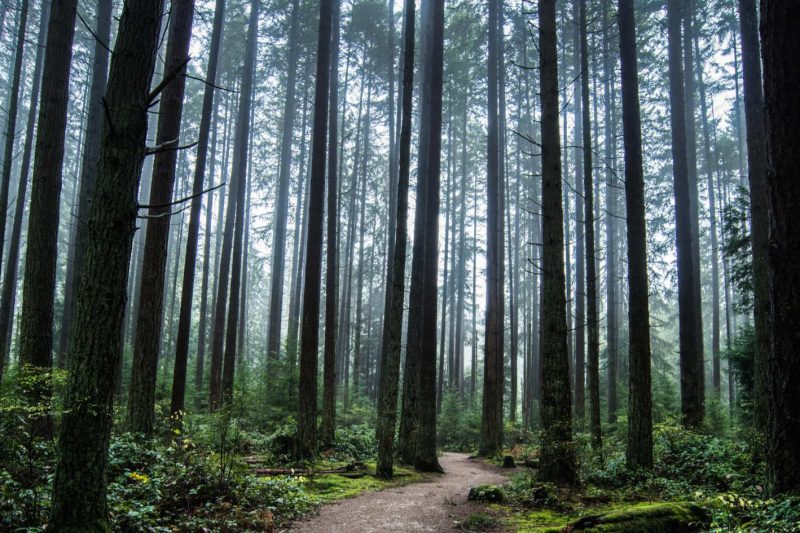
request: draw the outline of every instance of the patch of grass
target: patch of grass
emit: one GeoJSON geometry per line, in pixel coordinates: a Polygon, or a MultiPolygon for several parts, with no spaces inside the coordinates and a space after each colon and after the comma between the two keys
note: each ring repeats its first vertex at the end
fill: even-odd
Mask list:
{"type": "Polygon", "coordinates": [[[459,523],[457,527],[466,532],[477,532],[489,530],[493,528],[499,524],[498,519],[491,515],[486,513],[479,513],[481,512],[471,514],[459,523]]]}
{"type": "MultiPolygon", "coordinates": [[[[362,477],[354,478],[336,474],[327,474],[308,477],[301,477],[297,480],[303,485],[305,494],[316,504],[324,504],[354,497],[365,492],[382,490],[386,488],[401,486],[422,480],[424,476],[412,469],[396,466],[394,470],[395,476],[392,480],[384,480],[376,477],[371,473],[367,473],[362,477]]],[[[367,463],[367,472],[375,472],[375,464],[367,463]]]]}

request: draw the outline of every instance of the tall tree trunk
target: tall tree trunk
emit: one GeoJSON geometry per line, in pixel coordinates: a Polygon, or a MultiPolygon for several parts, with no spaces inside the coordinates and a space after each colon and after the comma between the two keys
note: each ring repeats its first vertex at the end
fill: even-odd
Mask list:
{"type": "Polygon", "coordinates": [[[503,372],[504,331],[503,246],[502,230],[504,213],[501,207],[501,196],[502,178],[500,174],[500,159],[502,151],[499,145],[500,137],[498,128],[498,13],[500,0],[489,0],[488,34],[488,92],[487,187],[487,244],[486,265],[487,301],[484,364],[484,383],[479,454],[485,456],[492,456],[501,451],[503,442],[503,397],[504,379],[503,372]]]}
{"type": "Polygon", "coordinates": [[[378,391],[378,415],[376,433],[378,444],[378,460],[375,473],[380,477],[389,478],[393,477],[394,440],[397,415],[397,406],[403,313],[407,236],[408,196],[410,168],[410,155],[413,91],[415,20],[415,0],[405,0],[404,7],[403,63],[401,105],[398,172],[396,202],[396,234],[392,251],[391,267],[387,267],[391,272],[391,287],[387,287],[387,295],[390,301],[389,312],[384,319],[380,374],[380,383],[378,391]]]}
{"type": "Polygon", "coordinates": [[[767,362],[768,420],[767,432],[768,486],[772,494],[800,490],[800,422],[797,416],[800,393],[797,383],[800,378],[800,271],[797,266],[800,243],[800,213],[797,208],[797,201],[800,196],[800,183],[797,179],[797,170],[800,166],[800,131],[797,127],[800,112],[795,95],[800,82],[800,34],[796,31],[800,20],[800,4],[761,0],[761,38],[764,67],[764,87],[767,165],[767,209],[770,225],[768,274],[772,324],[771,347],[767,362]]]}
{"type": "MultiPolygon", "coordinates": [[[[0,236],[5,239],[9,194],[11,183],[12,166],[14,161],[14,148],[15,142],[22,67],[24,60],[24,47],[26,38],[28,11],[29,13],[29,0],[21,0],[19,8],[16,43],[15,47],[14,58],[8,101],[2,173],[0,180],[0,209],[3,213],[0,217],[0,236]]],[[[0,265],[2,265],[3,256],[0,252],[0,265]]]]}
{"type": "Polygon", "coordinates": [[[742,65],[744,100],[744,112],[746,124],[748,174],[750,205],[750,228],[753,274],[753,307],[755,338],[755,390],[753,410],[755,426],[764,431],[767,426],[767,404],[766,375],[767,363],[770,347],[769,318],[770,308],[768,278],[769,226],[767,207],[767,169],[766,134],[764,124],[764,97],[762,87],[761,54],[758,31],[758,19],[755,0],[739,0],[740,24],[742,44],[742,65]]]}
{"type": "Polygon", "coordinates": [[[296,398],[296,376],[298,341],[298,333],[300,318],[300,306],[302,294],[305,251],[306,243],[308,212],[308,203],[310,188],[306,186],[306,170],[304,166],[306,159],[306,129],[308,101],[308,93],[310,85],[308,73],[310,69],[311,62],[306,60],[304,68],[304,88],[301,133],[302,137],[299,156],[300,166],[297,177],[298,185],[297,203],[295,221],[295,254],[296,259],[293,265],[293,277],[290,289],[291,293],[287,329],[287,353],[286,370],[289,405],[294,405],[296,398]]]}
{"type": "MultiPolygon", "coordinates": [[[[53,331],[53,311],[55,294],[57,249],[62,169],[69,93],[69,80],[76,13],[76,0],[52,0],[44,64],[31,190],[21,318],[20,323],[20,364],[48,370],[52,365],[53,331]]],[[[41,386],[31,387],[30,396],[34,399],[45,399],[50,393],[48,385],[39,382],[41,386]]],[[[52,429],[48,420],[40,420],[35,423],[34,432],[49,433],[52,429]]]]}
{"type": "Polygon", "coordinates": [[[153,180],[150,193],[147,230],[145,240],[139,310],[136,327],[128,405],[128,426],[131,431],[149,434],[153,432],[156,379],[160,340],[163,327],[165,272],[168,256],[171,202],[173,195],[186,77],[182,75],[187,63],[194,11],[194,0],[171,0],[171,7],[165,76],[174,76],[161,93],[161,98],[156,145],[164,148],[155,155],[153,166],[153,180]]]}
{"type": "Polygon", "coordinates": [[[440,195],[440,182],[442,111],[444,0],[426,0],[422,5],[421,18],[422,22],[421,43],[420,120],[418,178],[418,211],[421,215],[416,222],[423,221],[423,238],[418,249],[415,234],[414,259],[412,266],[412,293],[421,293],[419,339],[409,339],[408,348],[409,355],[415,349],[420,351],[416,355],[418,362],[418,430],[413,464],[417,470],[441,472],[436,449],[435,378],[436,331],[435,320],[437,313],[438,226],[440,195]],[[418,275],[413,275],[413,265],[417,265],[418,275]],[[420,285],[417,291],[413,291],[415,283],[420,285]],[[417,261],[418,251],[421,255],[417,261]]]}
{"type": "Polygon", "coordinates": [[[539,43],[542,114],[541,118],[543,250],[542,273],[542,385],[541,416],[543,427],[539,478],[545,481],[573,484],[577,483],[577,466],[572,440],[572,429],[568,354],[563,252],[564,248],[563,217],[561,191],[561,156],[560,152],[557,51],[555,0],[539,0],[539,43]]]}
{"type": "Polygon", "coordinates": [[[694,283],[694,293],[692,302],[695,309],[696,323],[697,347],[699,355],[700,368],[705,372],[703,328],[702,291],[702,279],[700,265],[699,206],[698,187],[697,140],[695,113],[695,98],[696,88],[694,73],[694,64],[696,60],[692,49],[692,40],[695,32],[693,24],[693,14],[695,10],[695,0],[683,0],[683,73],[686,122],[686,148],[688,171],[690,222],[691,234],[692,264],[694,283]]]}
{"type": "MultiPolygon", "coordinates": [[[[75,294],[84,256],[87,234],[86,222],[96,188],[97,172],[97,157],[99,149],[99,141],[103,115],[102,98],[106,86],[109,55],[107,47],[111,37],[112,7],[112,0],[98,0],[97,9],[91,85],[91,92],[89,98],[89,113],[87,118],[86,133],[80,177],[80,193],[76,221],[76,229],[73,250],[73,261],[67,264],[64,300],[64,310],[57,353],[59,359],[63,359],[68,343],[74,309],[75,294]]],[[[62,360],[58,366],[64,366],[62,360]]]]}
{"type": "Polygon", "coordinates": [[[589,72],[587,14],[587,0],[581,0],[579,13],[582,99],[583,154],[585,207],[584,212],[586,263],[586,319],[588,334],[588,357],[587,361],[590,417],[590,428],[593,449],[599,450],[602,444],[601,435],[600,393],[599,380],[599,338],[595,241],[594,182],[592,173],[593,167],[590,107],[589,96],[589,72]]]}
{"type": "Polygon", "coordinates": [[[300,10],[299,0],[292,0],[288,41],[286,95],[283,113],[283,124],[278,181],[277,203],[275,211],[272,256],[268,323],[267,352],[268,361],[274,364],[278,357],[280,348],[285,262],[286,234],[286,224],[288,217],[288,207],[289,185],[292,155],[292,145],[296,99],[295,95],[297,64],[300,47],[298,43],[300,10]]]}
{"type": "MultiPolygon", "coordinates": [[[[712,385],[715,396],[719,400],[721,393],[720,336],[720,291],[719,268],[719,249],[717,229],[717,217],[714,178],[714,174],[719,171],[716,160],[712,159],[711,138],[708,116],[708,108],[706,96],[706,87],[703,76],[703,61],[700,52],[698,30],[696,30],[693,36],[695,52],[695,69],[693,73],[696,77],[700,96],[701,119],[704,149],[704,164],[709,202],[709,229],[711,244],[712,323],[712,385]]],[[[698,24],[695,19],[694,24],[698,24]]]]}
{"type": "MultiPolygon", "coordinates": [[[[583,118],[583,84],[578,82],[582,77],[581,50],[580,51],[581,37],[579,20],[580,16],[580,3],[584,0],[572,0],[573,10],[571,24],[573,28],[573,76],[575,80],[574,111],[575,126],[573,132],[575,183],[574,191],[575,197],[575,260],[574,303],[575,307],[574,394],[575,401],[574,410],[578,426],[583,429],[585,418],[586,382],[586,274],[587,257],[585,244],[586,224],[584,202],[585,197],[583,153],[586,149],[582,144],[583,118]]],[[[566,218],[571,218],[568,212],[566,218]]],[[[565,134],[567,129],[565,121],[565,134]]]]}
{"type": "Polygon", "coordinates": [[[626,458],[629,469],[650,468],[653,463],[650,327],[646,240],[645,199],[642,157],[642,147],[635,23],[634,0],[618,0],[619,22],[624,154],[625,160],[625,196],[627,221],[629,332],[629,355],[630,375],[626,458]]]}
{"type": "MultiPolygon", "coordinates": [[[[206,76],[207,84],[204,91],[192,188],[192,199],[184,265],[173,377],[171,403],[171,410],[173,414],[183,411],[184,403],[193,296],[194,290],[202,199],[201,195],[205,179],[205,169],[207,162],[209,136],[213,118],[216,124],[216,104],[214,97],[214,86],[217,80],[217,72],[225,9],[225,0],[216,0],[206,76]]],[[[196,393],[202,386],[202,380],[205,350],[205,331],[209,262],[210,234],[210,216],[213,205],[213,194],[209,191],[205,232],[206,233],[201,291],[200,319],[198,333],[197,366],[195,380],[196,393]]],[[[216,138],[215,131],[212,160],[215,156],[216,138]]],[[[213,182],[213,160],[210,174],[213,182]]]]}
{"type": "Polygon", "coordinates": [[[618,334],[617,301],[618,297],[617,250],[616,236],[617,230],[616,220],[618,216],[617,174],[612,165],[612,137],[614,133],[612,121],[612,80],[614,76],[614,61],[611,56],[610,45],[611,38],[609,15],[611,0],[603,0],[602,9],[603,44],[604,72],[604,148],[606,191],[606,285],[607,298],[606,315],[607,330],[606,334],[607,348],[608,392],[608,422],[613,425],[617,419],[618,398],[617,391],[618,380],[617,376],[618,358],[618,334]]]}
{"type": "MultiPolygon", "coordinates": [[[[15,299],[17,290],[17,278],[21,238],[29,174],[41,83],[42,65],[48,26],[50,3],[46,2],[42,5],[39,27],[29,109],[26,125],[26,132],[16,198],[13,223],[9,244],[7,265],[4,272],[2,292],[0,296],[0,385],[2,380],[5,363],[9,353],[15,299]]],[[[24,32],[20,32],[21,39],[24,32]]]]}
{"type": "Polygon", "coordinates": [[[337,208],[338,168],[338,70],[340,42],[340,0],[332,0],[332,18],[331,69],[329,95],[330,103],[328,121],[329,130],[327,192],[327,235],[325,291],[326,295],[325,306],[324,368],[323,385],[323,415],[319,438],[324,446],[331,446],[334,442],[336,409],[336,372],[337,292],[338,271],[337,264],[337,229],[338,215],[337,208]]]}
{"type": "Polygon", "coordinates": [[[222,375],[222,401],[227,404],[232,400],[235,366],[237,355],[237,335],[239,316],[239,303],[241,295],[242,257],[245,207],[245,194],[247,186],[247,173],[253,91],[253,80],[255,73],[260,0],[253,0],[249,17],[248,32],[243,67],[241,88],[232,166],[232,181],[236,182],[235,218],[230,283],[230,300],[228,306],[228,317],[226,327],[224,361],[222,375]]]}
{"type": "MultiPolygon", "coordinates": [[[[210,383],[209,392],[209,407],[211,411],[219,409],[225,400],[225,366],[227,366],[232,386],[233,369],[231,365],[235,359],[234,351],[228,351],[225,312],[228,308],[229,287],[233,274],[234,265],[232,260],[239,200],[242,196],[247,165],[247,146],[249,135],[249,124],[253,73],[250,64],[253,60],[255,53],[249,32],[242,69],[238,107],[236,115],[236,129],[233,142],[233,157],[231,168],[230,184],[225,215],[216,292],[213,332],[210,383]],[[234,355],[234,359],[223,360],[230,357],[234,355]]],[[[254,12],[258,9],[255,0],[251,8],[254,12]]],[[[253,23],[251,16],[248,32],[253,23]]]]}
{"type": "Polygon", "coordinates": [[[678,283],[681,402],[682,423],[688,427],[697,427],[702,424],[704,413],[704,374],[700,336],[700,319],[695,301],[699,293],[696,288],[699,281],[695,276],[694,265],[694,249],[692,241],[692,211],[690,207],[691,198],[687,152],[687,138],[683,72],[682,68],[681,37],[682,4],[681,0],[668,0],[667,16],[668,23],[669,89],[675,205],[678,283]]]}
{"type": "Polygon", "coordinates": [[[298,434],[296,456],[300,458],[314,456],[317,449],[317,361],[320,299],[323,211],[325,191],[325,168],[330,76],[330,55],[333,9],[331,0],[320,0],[320,9],[315,86],[314,117],[308,224],[308,237],[305,269],[302,319],[299,396],[298,409],[298,434]]]}
{"type": "MultiPolygon", "coordinates": [[[[51,513],[48,528],[54,531],[89,529],[96,531],[109,531],[106,501],[107,460],[112,420],[116,370],[121,354],[121,330],[125,311],[126,287],[137,209],[136,192],[141,173],[147,127],[147,110],[155,95],[148,96],[156,55],[163,4],[163,0],[142,1],[125,3],[121,15],[105,99],[106,109],[98,161],[97,197],[104,201],[92,202],[85,259],[77,294],[75,321],[67,359],[68,373],[65,407],[61,425],[51,513]]],[[[53,32],[66,31],[65,27],[50,25],[53,32]]]]}

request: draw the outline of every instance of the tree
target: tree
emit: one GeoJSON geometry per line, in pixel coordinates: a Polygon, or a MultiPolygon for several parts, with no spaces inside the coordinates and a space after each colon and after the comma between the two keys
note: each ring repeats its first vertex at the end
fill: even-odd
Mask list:
{"type": "MultiPolygon", "coordinates": [[[[55,294],[58,229],[63,157],[69,95],[69,79],[77,4],[75,0],[52,0],[43,73],[31,190],[21,317],[20,322],[20,344],[19,357],[21,365],[29,365],[34,368],[49,369],[52,365],[53,331],[53,310],[55,294]]],[[[34,398],[47,397],[51,392],[44,386],[31,391],[34,398]]],[[[47,433],[51,431],[49,422],[43,420],[33,431],[47,433]]]]}
{"type": "Polygon", "coordinates": [[[299,50],[298,36],[299,32],[300,7],[299,0],[292,0],[287,48],[287,70],[286,95],[283,113],[283,128],[281,136],[281,148],[278,175],[278,197],[274,220],[273,251],[271,270],[269,314],[267,345],[267,356],[269,361],[274,362],[278,359],[281,332],[281,314],[283,303],[283,293],[285,261],[286,231],[286,222],[288,215],[289,180],[291,168],[292,143],[296,102],[296,78],[299,50]]]}
{"type": "Polygon", "coordinates": [[[670,117],[672,138],[672,146],[678,279],[681,397],[682,423],[689,427],[696,427],[703,423],[704,411],[704,372],[702,355],[700,318],[697,312],[696,299],[699,295],[698,282],[694,268],[695,259],[692,238],[692,215],[690,205],[691,200],[688,157],[684,83],[682,67],[681,23],[683,14],[681,0],[667,0],[670,117]]]}
{"type": "Polygon", "coordinates": [[[584,211],[586,263],[586,316],[588,335],[588,358],[587,362],[590,414],[590,429],[593,447],[599,450],[601,446],[601,427],[599,373],[599,337],[597,287],[595,252],[595,229],[593,168],[590,107],[589,96],[589,68],[587,18],[587,0],[581,0],[579,17],[582,99],[582,118],[584,189],[584,211]]]}
{"type": "Polygon", "coordinates": [[[309,198],[308,208],[307,241],[305,264],[301,335],[300,372],[298,411],[298,432],[296,456],[302,458],[314,456],[317,448],[317,375],[322,242],[322,219],[325,190],[325,167],[330,75],[330,55],[333,7],[332,0],[321,0],[316,65],[314,111],[309,198]]]}
{"type": "MultiPolygon", "coordinates": [[[[24,47],[26,38],[27,22],[29,7],[29,0],[21,0],[19,8],[19,14],[12,75],[8,105],[2,171],[0,178],[0,208],[5,210],[8,203],[15,142],[21,75],[24,58],[24,47]]],[[[0,216],[0,235],[5,235],[7,216],[0,216]]],[[[3,258],[0,253],[0,266],[3,258]]]]}
{"type": "MultiPolygon", "coordinates": [[[[171,399],[171,410],[173,414],[183,411],[184,405],[192,305],[196,268],[202,196],[208,152],[209,135],[211,128],[212,113],[216,108],[214,96],[225,9],[225,0],[216,0],[206,76],[207,84],[204,91],[192,188],[192,196],[181,290],[181,296],[171,399]]],[[[208,272],[208,259],[210,228],[210,216],[212,203],[209,199],[206,223],[205,259],[203,269],[203,277],[197,357],[200,377],[194,381],[197,386],[202,384],[202,363],[205,351],[205,319],[208,272]]]]}
{"type": "Polygon", "coordinates": [[[760,26],[764,75],[765,123],[767,163],[767,209],[770,224],[768,273],[771,316],[771,348],[767,362],[767,407],[768,417],[767,436],[768,490],[774,494],[800,490],[800,423],[797,417],[797,406],[800,401],[800,389],[796,386],[800,375],[800,271],[797,266],[800,243],[800,213],[797,208],[797,200],[800,196],[800,183],[795,176],[800,164],[800,132],[797,127],[800,116],[800,109],[793,95],[800,84],[800,34],[795,30],[800,22],[800,4],[762,0],[760,5],[762,18],[760,26]]]}
{"type": "Polygon", "coordinates": [[[408,194],[409,183],[413,85],[415,20],[415,0],[404,0],[403,58],[401,106],[398,173],[396,201],[396,232],[390,267],[392,274],[387,280],[391,279],[391,286],[387,286],[388,312],[384,318],[378,399],[378,415],[375,438],[378,442],[378,461],[375,474],[380,477],[391,478],[393,474],[394,442],[397,413],[397,406],[403,313],[407,236],[408,194]]]}
{"type": "MultiPolygon", "coordinates": [[[[14,212],[14,218],[8,252],[8,259],[3,279],[2,293],[0,297],[0,385],[2,380],[5,361],[8,355],[11,335],[14,303],[16,292],[20,245],[29,174],[41,83],[42,67],[49,17],[49,3],[45,2],[41,11],[35,61],[31,91],[31,97],[27,121],[24,145],[14,212]]],[[[11,155],[7,153],[4,159],[3,173],[5,170],[5,161],[9,161],[9,173],[11,155]]],[[[13,127],[6,132],[11,134],[13,143],[13,127]]],[[[19,38],[24,40],[24,32],[19,32],[19,38]]],[[[12,88],[11,98],[15,99],[15,92],[12,88]]],[[[9,117],[9,124],[12,116],[17,113],[12,113],[9,117]]]]}
{"type": "Polygon", "coordinates": [[[539,476],[541,480],[569,484],[577,483],[577,468],[572,439],[572,431],[565,291],[565,280],[563,256],[564,242],[561,188],[561,152],[559,134],[559,121],[557,49],[555,0],[539,0],[539,40],[541,103],[542,201],[542,266],[541,344],[542,385],[541,396],[542,443],[539,476]]]}
{"type": "Polygon", "coordinates": [[[238,317],[239,287],[240,272],[236,271],[241,264],[241,239],[243,226],[237,221],[243,217],[244,189],[246,185],[247,160],[254,67],[257,41],[256,36],[259,1],[253,0],[242,69],[239,99],[236,120],[236,129],[233,142],[233,156],[227,206],[225,215],[215,304],[212,340],[212,352],[209,394],[209,408],[213,411],[221,407],[232,391],[235,356],[236,326],[238,317]],[[226,331],[226,308],[229,314],[226,331]],[[228,303],[230,289],[230,303],[228,303]]]}
{"type": "Polygon", "coordinates": [[[759,429],[766,430],[767,416],[766,366],[770,348],[769,325],[770,306],[768,281],[769,225],[767,206],[766,134],[764,127],[764,98],[762,86],[761,52],[759,42],[756,0],[739,0],[740,25],[742,48],[742,66],[744,101],[744,112],[746,124],[748,175],[750,202],[753,299],[753,311],[755,338],[755,375],[754,422],[759,429]]]}
{"type": "Polygon", "coordinates": [[[418,395],[416,444],[413,463],[416,469],[423,471],[442,472],[437,456],[435,399],[436,381],[436,334],[438,263],[438,225],[440,194],[440,170],[442,115],[443,53],[444,0],[426,0],[422,5],[421,59],[419,149],[416,224],[422,223],[422,240],[418,243],[416,227],[412,266],[411,291],[420,295],[420,312],[419,339],[409,339],[407,351],[418,350],[418,395]]]}
{"type": "Polygon", "coordinates": [[[148,108],[158,94],[149,92],[156,54],[164,0],[143,0],[125,3],[122,10],[105,99],[106,119],[103,124],[98,162],[97,198],[103,200],[91,203],[86,254],[77,294],[75,319],[67,360],[69,374],[59,440],[51,513],[48,529],[54,531],[77,530],[101,532],[109,530],[105,497],[107,458],[112,421],[116,369],[121,357],[121,329],[124,315],[127,279],[137,211],[136,196],[144,157],[148,108]]]}
{"type": "Polygon", "coordinates": [[[97,164],[103,115],[102,99],[106,86],[110,53],[108,47],[111,37],[112,12],[113,8],[111,0],[98,0],[97,7],[90,94],[88,102],[89,111],[87,118],[80,177],[80,191],[73,250],[73,260],[67,264],[67,271],[65,275],[64,308],[57,354],[59,366],[64,366],[63,357],[66,353],[74,312],[76,291],[85,252],[87,233],[86,221],[96,188],[97,172],[97,164]]]}
{"type": "Polygon", "coordinates": [[[632,469],[651,467],[653,462],[651,367],[648,276],[647,265],[645,206],[637,57],[634,0],[618,0],[619,21],[623,133],[625,165],[625,196],[627,224],[629,331],[629,388],[628,431],[626,453],[627,466],[632,469]]]}
{"type": "Polygon", "coordinates": [[[481,437],[479,454],[490,457],[501,451],[503,440],[504,339],[503,280],[503,210],[501,206],[500,145],[500,134],[498,130],[498,40],[503,31],[498,32],[498,0],[488,0],[488,86],[487,171],[487,300],[484,369],[484,387],[482,408],[481,437]]]}
{"type": "Polygon", "coordinates": [[[334,444],[335,425],[336,391],[336,366],[337,288],[338,271],[337,264],[337,225],[338,221],[337,202],[338,171],[337,164],[338,142],[338,73],[340,29],[340,0],[333,0],[330,86],[328,163],[327,189],[327,227],[325,333],[324,341],[323,414],[321,430],[321,442],[327,446],[334,444]]]}
{"type": "Polygon", "coordinates": [[[174,187],[186,77],[182,74],[187,65],[194,10],[194,0],[171,0],[166,58],[165,80],[173,79],[164,88],[161,94],[156,141],[156,148],[149,201],[148,214],[139,297],[139,312],[137,317],[128,403],[128,426],[131,431],[151,434],[153,430],[157,365],[162,342],[162,328],[164,312],[164,301],[165,271],[167,263],[173,191],[174,187]]]}
{"type": "Polygon", "coordinates": [[[237,355],[238,322],[244,318],[239,316],[240,308],[243,251],[243,239],[245,208],[245,193],[248,187],[247,177],[253,91],[253,79],[255,73],[260,0],[253,0],[250,11],[244,60],[242,72],[241,88],[235,138],[231,180],[235,182],[236,199],[230,202],[235,205],[235,211],[228,210],[228,216],[235,215],[230,273],[230,293],[225,338],[224,365],[222,371],[221,390],[223,403],[230,403],[233,396],[234,377],[237,355]]]}

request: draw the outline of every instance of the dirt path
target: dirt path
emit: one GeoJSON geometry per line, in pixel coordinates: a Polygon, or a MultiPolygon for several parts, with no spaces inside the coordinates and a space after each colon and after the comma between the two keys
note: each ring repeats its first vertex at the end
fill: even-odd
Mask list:
{"type": "Polygon", "coordinates": [[[481,462],[469,460],[467,454],[445,453],[440,458],[440,463],[445,471],[444,475],[434,477],[428,481],[392,488],[377,492],[369,492],[353,498],[322,507],[318,516],[295,524],[292,530],[307,533],[366,533],[387,531],[400,532],[425,531],[453,531],[455,521],[463,518],[481,506],[467,500],[469,488],[476,485],[491,483],[505,483],[509,479],[500,473],[500,469],[492,467],[481,462]]]}

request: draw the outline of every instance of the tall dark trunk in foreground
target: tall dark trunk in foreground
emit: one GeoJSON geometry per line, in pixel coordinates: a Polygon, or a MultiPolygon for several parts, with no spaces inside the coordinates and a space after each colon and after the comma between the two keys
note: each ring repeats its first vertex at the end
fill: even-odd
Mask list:
{"type": "MultiPolygon", "coordinates": [[[[59,366],[63,366],[63,357],[67,349],[74,308],[77,282],[79,278],[85,252],[87,236],[87,227],[86,222],[96,187],[97,175],[97,164],[103,116],[102,99],[106,86],[109,54],[107,47],[111,37],[112,9],[112,0],[98,0],[97,5],[96,25],[94,31],[96,37],[94,45],[91,84],[91,90],[88,103],[89,109],[86,125],[86,130],[80,178],[80,194],[77,214],[73,256],[73,261],[67,264],[64,300],[64,309],[58,348],[58,358],[59,366]]],[[[0,336],[3,330],[0,326],[0,336]]]]}
{"type": "Polygon", "coordinates": [[[105,96],[107,112],[103,126],[98,165],[97,202],[93,202],[89,219],[87,248],[78,290],[75,320],[67,360],[69,373],[60,435],[49,530],[109,531],[106,497],[106,466],[112,419],[116,369],[121,357],[121,331],[125,307],[127,279],[137,211],[136,197],[145,149],[147,110],[151,102],[148,95],[155,59],[164,0],[141,0],[126,3],[123,8],[105,96]]]}
{"type": "Polygon", "coordinates": [[[625,166],[625,192],[627,225],[629,322],[629,380],[628,435],[626,454],[628,468],[650,468],[653,463],[650,327],[649,320],[649,299],[647,269],[646,230],[641,128],[635,24],[634,0],[619,0],[618,8],[619,18],[623,131],[625,166]]]}
{"type": "Polygon", "coordinates": [[[23,220],[34,137],[34,129],[36,121],[41,83],[42,64],[44,53],[49,15],[49,3],[45,3],[41,11],[34,69],[31,91],[31,101],[27,121],[25,139],[15,204],[14,217],[8,251],[8,258],[3,277],[2,293],[0,297],[0,386],[2,383],[4,365],[9,351],[14,305],[17,287],[17,277],[23,220]]]}
{"type": "Polygon", "coordinates": [[[422,213],[417,216],[416,223],[423,222],[423,239],[418,249],[415,234],[414,253],[414,262],[420,270],[417,276],[412,276],[412,292],[414,283],[420,284],[421,301],[419,339],[409,339],[407,350],[418,349],[418,428],[413,464],[418,470],[442,472],[437,456],[435,399],[436,379],[436,327],[438,284],[438,226],[440,191],[443,65],[444,0],[426,0],[422,5],[421,18],[424,22],[421,35],[420,126],[419,140],[418,189],[417,211],[422,213]],[[417,251],[421,253],[420,261],[416,261],[417,251]]]}
{"type": "Polygon", "coordinates": [[[747,145],[748,179],[749,183],[752,260],[753,308],[755,339],[755,391],[753,408],[754,422],[759,429],[765,430],[767,422],[766,389],[766,365],[770,348],[769,323],[770,304],[767,268],[769,237],[769,223],[767,211],[766,152],[766,137],[764,129],[764,102],[756,0],[739,0],[739,6],[742,46],[742,69],[747,145]]]}
{"type": "MultiPolygon", "coordinates": [[[[182,285],[171,398],[171,413],[183,412],[184,404],[193,295],[194,290],[202,199],[200,195],[205,181],[205,170],[208,153],[209,136],[212,122],[212,112],[215,108],[214,95],[225,8],[225,0],[216,0],[206,76],[207,84],[204,91],[192,188],[193,199],[191,204],[182,285]]],[[[200,330],[197,357],[201,375],[195,380],[196,386],[202,383],[202,364],[205,348],[205,305],[201,305],[200,330]]],[[[207,260],[204,266],[204,280],[203,303],[205,299],[208,267],[207,260]]],[[[210,235],[211,228],[207,226],[204,230],[210,235]]],[[[206,238],[206,252],[210,240],[206,238]]],[[[209,214],[212,205],[209,201],[209,214]]]]}
{"type": "Polygon", "coordinates": [[[542,270],[541,361],[542,369],[541,418],[543,429],[539,477],[544,481],[571,484],[577,483],[577,467],[572,435],[571,406],[567,336],[564,263],[563,258],[564,241],[561,187],[561,152],[559,134],[559,116],[555,0],[539,0],[539,45],[540,57],[542,177],[542,270]]]}
{"type": "Polygon", "coordinates": [[[584,209],[586,265],[586,320],[588,335],[587,365],[590,418],[590,430],[592,438],[592,446],[596,449],[601,448],[601,426],[599,372],[599,335],[596,268],[595,253],[595,227],[593,166],[589,90],[589,69],[587,23],[587,0],[581,0],[579,17],[582,97],[582,117],[584,188],[584,209]]]}
{"type": "Polygon", "coordinates": [[[139,310],[136,325],[128,404],[128,426],[131,431],[149,434],[153,431],[157,366],[161,343],[164,308],[164,291],[171,221],[170,211],[175,207],[170,205],[173,195],[186,78],[183,74],[188,58],[194,10],[194,0],[172,0],[169,21],[165,76],[176,76],[161,92],[156,146],[165,148],[155,154],[149,202],[150,208],[146,210],[149,217],[146,232],[140,290],[139,297],[139,310]]]}
{"type": "Polygon", "coordinates": [[[326,149],[330,72],[330,53],[332,26],[332,0],[320,0],[320,9],[316,72],[309,203],[308,208],[307,240],[301,333],[300,374],[298,404],[298,434],[296,456],[300,458],[314,456],[317,448],[317,375],[321,271],[322,239],[325,186],[326,149]]]}
{"type": "Polygon", "coordinates": [[[677,255],[680,359],[681,403],[682,423],[689,428],[701,426],[704,416],[704,372],[700,339],[700,320],[694,300],[699,294],[694,268],[694,256],[693,252],[688,163],[681,36],[682,4],[680,0],[668,0],[667,11],[668,25],[669,89],[675,207],[676,241],[677,255]]]}
{"type": "Polygon", "coordinates": [[[397,183],[396,232],[391,260],[392,284],[386,292],[390,302],[387,315],[384,319],[383,330],[376,436],[378,443],[378,458],[375,474],[380,477],[391,478],[393,474],[394,444],[397,408],[403,312],[407,238],[408,197],[410,165],[411,124],[412,120],[415,22],[415,0],[405,0],[404,7],[403,65],[399,149],[399,171],[397,183]]]}
{"type": "Polygon", "coordinates": [[[271,273],[269,310],[267,330],[267,356],[269,362],[277,361],[280,349],[281,327],[286,246],[286,225],[288,214],[289,181],[291,168],[295,109],[297,104],[295,96],[298,58],[300,47],[298,43],[300,11],[299,0],[292,0],[291,6],[290,25],[287,47],[288,51],[286,93],[283,114],[283,130],[281,136],[280,160],[278,174],[278,187],[277,204],[275,213],[271,273]]]}
{"type": "Polygon", "coordinates": [[[232,399],[234,382],[235,364],[237,356],[237,337],[239,320],[244,320],[239,316],[241,292],[243,238],[245,209],[245,192],[248,186],[247,180],[253,86],[256,62],[258,26],[258,19],[260,8],[260,0],[253,0],[249,16],[249,22],[243,68],[233,156],[231,180],[236,182],[235,218],[230,276],[230,297],[228,305],[228,316],[226,324],[224,357],[221,383],[223,403],[228,403],[232,399]]]}
{"type": "MultiPolygon", "coordinates": [[[[45,54],[31,190],[21,318],[19,359],[21,364],[41,368],[50,368],[52,364],[53,332],[53,312],[55,295],[57,248],[62,170],[69,91],[69,79],[77,4],[76,0],[52,0],[47,45],[45,54]]],[[[48,395],[49,391],[33,387],[32,398],[40,398],[48,395]]],[[[46,424],[41,430],[50,431],[46,424]]]]}
{"type": "Polygon", "coordinates": [[[337,258],[337,226],[338,221],[337,204],[338,170],[337,165],[338,143],[338,74],[340,23],[340,0],[332,0],[332,39],[329,116],[328,175],[327,180],[327,223],[325,324],[324,350],[323,409],[320,440],[326,446],[334,444],[336,405],[336,348],[337,314],[337,281],[338,277],[337,258]]]}
{"type": "Polygon", "coordinates": [[[767,363],[768,423],[767,429],[768,489],[775,494],[800,490],[800,420],[797,415],[800,398],[800,388],[796,385],[800,379],[800,270],[797,265],[800,260],[800,212],[797,207],[800,196],[800,182],[797,178],[797,171],[800,166],[800,107],[796,96],[800,81],[800,33],[796,30],[800,24],[800,3],[761,0],[761,36],[763,61],[767,163],[767,207],[770,225],[768,274],[772,324],[771,347],[767,363]]]}
{"type": "Polygon", "coordinates": [[[487,200],[487,245],[486,266],[487,300],[484,365],[484,382],[479,453],[484,456],[491,456],[501,452],[503,436],[503,392],[504,386],[503,369],[504,323],[503,316],[503,247],[502,236],[503,212],[500,208],[500,157],[502,152],[499,143],[501,137],[498,127],[498,0],[488,0],[488,77],[487,200]]]}

